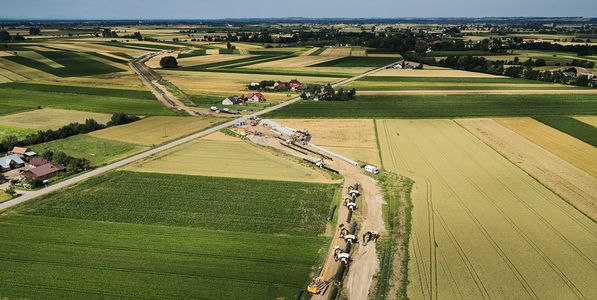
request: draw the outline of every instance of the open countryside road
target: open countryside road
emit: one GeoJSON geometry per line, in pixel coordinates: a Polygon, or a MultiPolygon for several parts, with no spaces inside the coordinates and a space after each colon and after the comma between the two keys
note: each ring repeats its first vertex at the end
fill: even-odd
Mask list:
{"type": "MultiPolygon", "coordinates": [[[[36,191],[28,192],[21,196],[5,202],[0,203],[0,212],[36,198],[75,184],[95,176],[100,175],[145,158],[188,142],[205,136],[228,127],[239,121],[246,122],[250,116],[246,115],[222,124],[203,130],[191,135],[171,142],[130,157],[124,159],[90,171],[36,191]]],[[[333,84],[334,88],[362,78],[371,74],[387,68],[396,63],[394,63],[369,71],[357,76],[343,80],[333,84]]],[[[253,114],[257,116],[271,112],[290,105],[300,100],[300,96],[276,105],[253,114]]],[[[134,68],[144,82],[151,81],[143,76],[147,73],[134,68]]],[[[141,63],[145,68],[150,69],[143,63],[148,60],[147,56],[154,57],[156,53],[152,53],[154,56],[148,55],[144,56],[141,63]]],[[[136,63],[136,68],[140,65],[136,63]]]]}

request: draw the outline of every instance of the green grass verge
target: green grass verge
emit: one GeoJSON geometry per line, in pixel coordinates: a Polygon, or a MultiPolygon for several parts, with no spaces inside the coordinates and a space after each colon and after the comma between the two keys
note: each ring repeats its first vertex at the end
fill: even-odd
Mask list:
{"type": "Polygon", "coordinates": [[[491,56],[508,55],[508,53],[495,53],[487,51],[475,50],[467,50],[463,51],[433,51],[429,53],[426,54],[426,56],[431,57],[437,57],[458,56],[491,56]]]}
{"type": "Polygon", "coordinates": [[[132,144],[93,137],[86,135],[76,135],[64,139],[60,139],[32,146],[33,150],[38,153],[42,153],[47,150],[55,152],[61,151],[71,156],[81,158],[88,158],[94,166],[99,166],[131,155],[140,152],[146,148],[132,144]]]}
{"type": "Polygon", "coordinates": [[[204,49],[193,49],[193,50],[186,52],[179,53],[178,56],[179,59],[184,58],[200,56],[206,55],[206,50],[204,49]]]}
{"type": "Polygon", "coordinates": [[[39,106],[55,108],[108,113],[124,112],[128,114],[143,115],[174,115],[175,113],[164,106],[155,99],[148,98],[141,98],[141,93],[145,97],[145,92],[129,91],[113,91],[117,96],[108,96],[112,91],[100,89],[81,88],[82,94],[77,94],[77,88],[73,88],[74,93],[68,92],[70,87],[27,85],[17,84],[13,87],[5,86],[0,87],[0,113],[15,112],[35,108],[39,106]],[[57,92],[41,90],[52,87],[55,87],[57,92]],[[30,88],[41,89],[40,91],[34,90],[30,90],[30,88]],[[134,95],[132,99],[126,95],[134,95]]]}
{"type": "Polygon", "coordinates": [[[267,114],[266,117],[273,118],[444,118],[494,116],[531,116],[554,115],[588,115],[597,114],[597,98],[593,95],[571,94],[554,95],[544,94],[526,95],[419,95],[357,96],[354,100],[346,101],[301,101],[273,112],[267,114]]]}
{"type": "Polygon", "coordinates": [[[238,179],[119,171],[89,179],[75,187],[43,198],[28,206],[31,214],[55,217],[104,221],[191,227],[218,230],[224,229],[232,231],[298,235],[317,235],[324,231],[329,202],[335,191],[335,185],[238,179]]]}
{"type": "Polygon", "coordinates": [[[312,65],[309,67],[381,67],[390,64],[399,60],[398,58],[388,57],[361,57],[351,56],[349,57],[344,57],[337,59],[320,63],[318,64],[312,65]]]}
{"type": "Polygon", "coordinates": [[[37,61],[33,59],[27,58],[20,56],[9,56],[4,58],[13,62],[45,72],[60,77],[74,77],[81,76],[100,75],[119,72],[123,72],[123,70],[97,60],[93,58],[94,56],[86,53],[65,51],[35,51],[39,54],[65,67],[62,68],[54,68],[46,64],[37,61]]]}
{"type": "Polygon", "coordinates": [[[597,128],[591,125],[570,117],[560,116],[541,116],[539,117],[534,117],[534,119],[549,126],[574,137],[595,147],[597,147],[597,128]]]}
{"type": "MultiPolygon", "coordinates": [[[[318,259],[318,252],[329,240],[321,237],[278,236],[253,233],[242,233],[190,228],[116,223],[16,214],[0,216],[0,261],[3,265],[0,269],[0,295],[13,299],[35,298],[94,299],[182,299],[191,297],[201,299],[294,299],[294,294],[305,285],[312,267],[318,259]]],[[[112,198],[111,202],[119,202],[121,198],[112,198]]]]}

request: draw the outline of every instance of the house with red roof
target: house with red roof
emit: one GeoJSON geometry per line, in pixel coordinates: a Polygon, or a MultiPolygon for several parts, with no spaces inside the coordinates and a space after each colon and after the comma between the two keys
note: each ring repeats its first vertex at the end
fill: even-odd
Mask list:
{"type": "Polygon", "coordinates": [[[266,101],[266,99],[264,95],[262,93],[258,92],[254,93],[255,92],[248,92],[245,97],[247,102],[256,103],[266,101]]]}

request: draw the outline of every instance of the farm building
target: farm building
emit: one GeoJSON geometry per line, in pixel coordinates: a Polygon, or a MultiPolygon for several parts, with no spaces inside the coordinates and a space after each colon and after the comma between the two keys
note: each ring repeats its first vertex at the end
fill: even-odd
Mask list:
{"type": "Polygon", "coordinates": [[[291,90],[295,90],[299,89],[302,85],[301,82],[295,79],[289,82],[289,85],[291,90]]]}
{"type": "Polygon", "coordinates": [[[222,105],[235,105],[241,103],[242,103],[242,99],[241,99],[237,96],[229,96],[222,101],[222,105]]]}
{"type": "Polygon", "coordinates": [[[256,92],[258,93],[248,92],[246,96],[246,101],[249,102],[255,103],[258,102],[262,102],[266,100],[264,95],[262,93],[256,92]]]}
{"type": "Polygon", "coordinates": [[[11,151],[12,154],[23,155],[25,155],[25,153],[29,152],[28,148],[22,147],[14,147],[11,151]]]}
{"type": "Polygon", "coordinates": [[[32,158],[28,163],[29,168],[31,169],[39,167],[45,165],[49,163],[50,162],[42,158],[39,158],[35,157],[37,158],[32,158]]]}
{"type": "Polygon", "coordinates": [[[25,162],[16,154],[6,156],[0,158],[0,171],[4,172],[23,167],[25,166],[25,162]]]}
{"type": "Polygon", "coordinates": [[[282,90],[280,91],[289,90],[290,88],[290,84],[288,82],[284,82],[278,81],[274,84],[274,89],[277,90],[282,90]]]}
{"type": "Polygon", "coordinates": [[[31,178],[41,180],[50,178],[55,176],[61,172],[65,171],[67,169],[63,166],[57,166],[51,163],[46,163],[46,164],[30,169],[31,170],[21,172],[21,176],[28,178],[31,178]]]}

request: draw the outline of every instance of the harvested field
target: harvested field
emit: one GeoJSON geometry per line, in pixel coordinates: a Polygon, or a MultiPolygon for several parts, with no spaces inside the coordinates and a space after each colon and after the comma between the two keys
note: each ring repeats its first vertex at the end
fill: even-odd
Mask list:
{"type": "MultiPolygon", "coordinates": [[[[209,64],[233,61],[249,57],[253,57],[246,55],[233,55],[219,54],[217,55],[210,55],[196,56],[187,58],[183,58],[178,60],[179,66],[184,67],[191,67],[209,64]]],[[[157,65],[156,67],[159,67],[159,59],[157,65]]]]}
{"type": "Polygon", "coordinates": [[[128,124],[112,127],[89,133],[90,136],[107,139],[148,146],[161,144],[165,142],[179,138],[199,131],[216,123],[218,119],[210,118],[180,117],[174,117],[162,116],[160,117],[151,117],[128,124]]]}
{"type": "Polygon", "coordinates": [[[481,73],[450,69],[423,70],[407,69],[386,69],[371,75],[372,77],[379,76],[395,76],[418,77],[445,77],[452,78],[465,77],[472,78],[470,77],[483,78],[505,78],[502,76],[498,76],[489,74],[481,73]]]}
{"type": "Polygon", "coordinates": [[[313,47],[306,51],[301,54],[301,56],[306,56],[317,55],[320,53],[316,53],[321,49],[317,47],[313,47]]]}
{"type": "MultiPolygon", "coordinates": [[[[520,135],[491,119],[461,119],[456,122],[475,135],[480,139],[540,182],[582,212],[597,221],[597,177],[580,169],[578,165],[574,166],[558,157],[558,152],[549,152],[550,148],[536,142],[537,138],[541,142],[555,137],[549,135],[549,128],[537,128],[533,132],[529,132],[531,125],[520,122],[515,122],[522,127],[526,134],[520,135]]],[[[583,157],[577,153],[577,161],[584,159],[585,164],[592,165],[594,170],[597,164],[592,157],[583,157]]],[[[568,150],[569,140],[560,140],[559,153],[568,150]]],[[[576,155],[572,152],[567,155],[576,155]]],[[[573,140],[571,146],[575,144],[573,140]]]]}
{"type": "Polygon", "coordinates": [[[351,48],[346,47],[344,48],[337,48],[327,47],[329,48],[325,48],[325,50],[318,55],[321,56],[340,57],[350,56],[351,54],[351,48]]]}
{"type": "Polygon", "coordinates": [[[597,116],[583,116],[581,117],[576,117],[576,119],[581,121],[587,124],[592,125],[592,126],[597,127],[597,116]]]}
{"type": "Polygon", "coordinates": [[[146,147],[122,142],[97,138],[86,135],[76,135],[64,139],[60,139],[32,146],[31,148],[38,153],[42,153],[48,150],[55,152],[63,152],[73,157],[89,159],[93,166],[98,166],[122,159],[147,149],[146,147]]]}
{"type": "Polygon", "coordinates": [[[110,120],[111,115],[107,114],[79,111],[45,108],[14,114],[2,116],[0,118],[0,125],[39,130],[56,129],[73,122],[84,123],[86,119],[93,119],[101,124],[105,124],[110,120]]]}
{"type": "Polygon", "coordinates": [[[294,57],[278,60],[262,63],[255,64],[245,67],[251,69],[258,69],[281,68],[290,68],[305,67],[329,61],[336,59],[332,57],[320,56],[297,56],[299,57],[294,57]]]}
{"type": "Polygon", "coordinates": [[[283,119],[277,120],[281,124],[299,130],[308,129],[313,136],[311,142],[317,145],[346,156],[352,159],[358,160],[376,165],[380,165],[376,138],[375,127],[372,120],[356,119],[337,119],[327,120],[305,119],[283,119]]]}
{"type": "Polygon", "coordinates": [[[408,297],[414,299],[545,298],[596,298],[597,294],[592,281],[597,276],[595,239],[597,235],[597,224],[578,211],[463,128],[450,120],[382,120],[377,123],[384,167],[414,179],[412,225],[408,279],[408,297]]]}
{"type": "Polygon", "coordinates": [[[533,118],[534,119],[555,129],[578,139],[594,147],[597,147],[597,128],[591,125],[578,120],[571,117],[563,116],[538,116],[533,118]]]}
{"type": "Polygon", "coordinates": [[[218,141],[201,139],[186,144],[125,167],[125,169],[134,171],[147,172],[181,174],[208,176],[217,176],[235,178],[246,178],[289,181],[322,182],[326,183],[333,182],[328,176],[310,167],[302,166],[295,161],[280,155],[274,154],[238,139],[234,141],[218,141]]]}
{"type": "Polygon", "coordinates": [[[597,160],[594,158],[597,157],[597,148],[590,145],[567,134],[535,120],[531,118],[497,118],[496,122],[508,128],[559,157],[591,175],[597,178],[597,160]]]}

